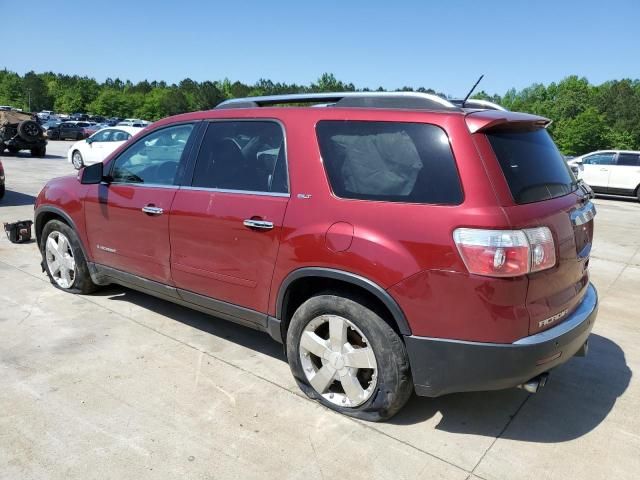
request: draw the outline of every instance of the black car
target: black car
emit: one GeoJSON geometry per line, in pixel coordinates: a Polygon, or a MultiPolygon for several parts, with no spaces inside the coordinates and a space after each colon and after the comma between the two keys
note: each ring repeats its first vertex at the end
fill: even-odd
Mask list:
{"type": "Polygon", "coordinates": [[[59,126],[50,128],[47,131],[48,138],[54,140],[63,140],[67,139],[80,140],[87,137],[84,127],[89,125],[85,122],[72,123],[70,122],[63,122],[59,126]]]}
{"type": "Polygon", "coordinates": [[[89,120],[89,116],[87,114],[81,113],[74,113],[70,115],[70,119],[76,121],[87,121],[89,120]]]}

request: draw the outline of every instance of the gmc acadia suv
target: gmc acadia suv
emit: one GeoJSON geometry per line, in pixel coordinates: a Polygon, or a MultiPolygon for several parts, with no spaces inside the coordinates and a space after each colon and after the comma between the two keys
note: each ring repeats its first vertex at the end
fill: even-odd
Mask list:
{"type": "Polygon", "coordinates": [[[452,103],[435,96],[416,93],[335,93],[234,99],[221,104],[214,110],[180,115],[156,122],[118,149],[103,162],[80,169],[78,176],[53,179],[36,198],[35,225],[44,269],[56,288],[86,295],[101,285],[116,283],[266,332],[284,344],[290,368],[301,389],[310,397],[339,412],[367,420],[385,420],[399,411],[414,390],[422,396],[523,386],[533,392],[543,383],[549,370],[585,351],[599,303],[588,273],[595,211],[588,188],[577,182],[546,131],[547,119],[480,104],[452,103]]]}

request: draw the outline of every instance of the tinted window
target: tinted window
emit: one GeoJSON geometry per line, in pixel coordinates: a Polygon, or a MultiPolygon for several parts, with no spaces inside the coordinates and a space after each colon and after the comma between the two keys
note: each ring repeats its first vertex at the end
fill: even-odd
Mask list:
{"type": "Polygon", "coordinates": [[[269,121],[222,121],[210,123],[205,134],[197,159],[192,185],[197,187],[262,192],[288,193],[288,186],[283,132],[279,124],[269,121]]]}
{"type": "Polygon", "coordinates": [[[588,156],[583,159],[583,164],[594,165],[613,165],[614,161],[615,153],[603,153],[601,154],[596,154],[588,156]]]}
{"type": "Polygon", "coordinates": [[[132,145],[115,160],[111,173],[114,182],[135,183],[146,183],[164,185],[174,184],[180,161],[193,127],[190,123],[166,128],[152,133],[139,140],[132,145]]]}
{"type": "Polygon", "coordinates": [[[620,153],[618,156],[617,163],[618,165],[627,166],[640,166],[640,157],[638,154],[620,153]]]}
{"type": "Polygon", "coordinates": [[[565,195],[575,190],[576,182],[569,168],[545,129],[527,131],[500,131],[488,133],[487,136],[499,162],[506,179],[515,202],[519,204],[535,202],[565,195]]]}
{"type": "Polygon", "coordinates": [[[92,141],[95,142],[106,142],[110,141],[111,135],[112,137],[113,130],[103,130],[91,136],[92,141]]]}
{"type": "Polygon", "coordinates": [[[131,136],[129,133],[122,130],[112,130],[112,134],[109,140],[109,141],[116,142],[120,142],[128,140],[131,136]]]}
{"type": "Polygon", "coordinates": [[[457,171],[448,138],[443,130],[433,125],[414,123],[350,121],[320,121],[317,127],[318,140],[323,161],[332,189],[338,197],[364,200],[440,204],[460,204],[463,197],[457,171]]]}

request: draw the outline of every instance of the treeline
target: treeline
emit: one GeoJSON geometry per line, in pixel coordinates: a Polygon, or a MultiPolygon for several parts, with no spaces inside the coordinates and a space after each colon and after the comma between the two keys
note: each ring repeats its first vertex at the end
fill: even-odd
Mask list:
{"type": "MultiPolygon", "coordinates": [[[[110,78],[101,83],[92,78],[59,74],[30,72],[22,76],[7,70],[0,70],[0,105],[9,105],[31,111],[50,110],[69,113],[83,112],[110,117],[131,117],[154,120],[183,112],[210,109],[225,99],[238,97],[292,93],[339,91],[369,91],[336,79],[333,74],[326,73],[309,85],[278,83],[263,79],[251,85],[227,80],[197,82],[187,78],[176,84],[146,80],[136,83],[110,78]]],[[[592,86],[585,78],[570,76],[559,82],[546,85],[536,84],[519,91],[513,89],[502,95],[490,95],[482,90],[473,97],[492,100],[511,110],[534,113],[550,118],[553,122],[549,129],[563,154],[576,155],[603,148],[640,149],[640,80],[615,80],[592,86]]],[[[446,94],[426,88],[402,87],[401,91],[418,91],[437,94],[446,98],[446,94]]]]}

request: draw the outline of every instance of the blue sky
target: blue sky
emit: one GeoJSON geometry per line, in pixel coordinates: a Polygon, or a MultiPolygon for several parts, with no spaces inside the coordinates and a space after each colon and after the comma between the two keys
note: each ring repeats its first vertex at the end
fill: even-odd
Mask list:
{"type": "Polygon", "coordinates": [[[640,78],[640,0],[438,1],[276,1],[163,1],[110,0],[75,2],[60,0],[36,3],[13,0],[0,0],[3,15],[0,39],[15,38],[14,48],[2,47],[0,66],[21,73],[31,70],[89,75],[101,81],[108,77],[138,81],[144,79],[176,82],[186,77],[199,81],[227,78],[250,83],[262,77],[283,82],[310,83],[326,71],[359,87],[394,89],[405,85],[429,87],[457,97],[464,94],[482,72],[486,76],[479,88],[501,94],[511,87],[522,88],[535,82],[550,83],[571,74],[586,76],[593,84],[616,78],[640,78]]]}

